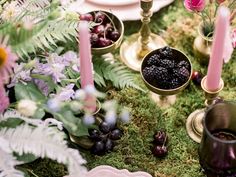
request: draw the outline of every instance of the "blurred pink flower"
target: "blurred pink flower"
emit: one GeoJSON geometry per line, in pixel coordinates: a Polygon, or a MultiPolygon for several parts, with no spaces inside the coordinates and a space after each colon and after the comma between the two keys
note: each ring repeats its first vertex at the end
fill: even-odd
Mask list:
{"type": "Polygon", "coordinates": [[[9,104],[9,99],[6,95],[3,82],[2,81],[0,77],[0,113],[2,113],[8,108],[9,104]]]}
{"type": "Polygon", "coordinates": [[[187,10],[191,11],[195,11],[199,12],[203,10],[205,8],[205,4],[206,4],[205,0],[184,0],[184,5],[187,10]]]}
{"type": "Polygon", "coordinates": [[[7,47],[8,38],[6,37],[4,38],[0,38],[0,77],[3,83],[7,83],[9,82],[10,74],[12,73],[12,69],[13,69],[15,65],[15,61],[18,59],[16,55],[15,54],[11,52],[11,48],[8,45],[7,47]]]}

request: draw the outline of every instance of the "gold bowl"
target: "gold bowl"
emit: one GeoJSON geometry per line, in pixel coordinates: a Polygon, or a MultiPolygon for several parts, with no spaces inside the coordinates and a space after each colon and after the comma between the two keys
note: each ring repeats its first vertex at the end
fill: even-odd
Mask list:
{"type": "Polygon", "coordinates": [[[188,62],[190,66],[189,73],[190,73],[189,76],[188,80],[180,86],[176,88],[172,89],[162,89],[155,86],[151,84],[144,78],[142,70],[147,66],[147,61],[151,56],[155,54],[159,54],[160,53],[162,48],[154,50],[147,54],[142,61],[141,65],[141,69],[140,71],[142,79],[149,90],[159,95],[164,96],[168,96],[177,94],[187,87],[191,79],[192,71],[192,64],[189,58],[181,51],[177,49],[173,48],[170,47],[173,53],[173,60],[178,60],[179,62],[184,60],[188,62]]]}
{"type": "Polygon", "coordinates": [[[87,13],[94,14],[98,12],[102,12],[103,13],[111,19],[112,19],[113,22],[116,28],[119,32],[120,33],[120,37],[114,42],[110,45],[105,47],[93,47],[91,48],[92,52],[92,54],[102,55],[108,53],[112,52],[113,51],[118,48],[121,44],[124,34],[124,25],[123,23],[118,17],[111,13],[107,11],[99,10],[95,11],[92,11],[87,13]]]}

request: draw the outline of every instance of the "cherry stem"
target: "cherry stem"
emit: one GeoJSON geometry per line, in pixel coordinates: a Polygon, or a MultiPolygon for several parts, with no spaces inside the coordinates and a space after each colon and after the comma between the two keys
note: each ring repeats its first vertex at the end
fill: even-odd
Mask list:
{"type": "Polygon", "coordinates": [[[162,147],[163,148],[165,144],[167,139],[167,135],[166,134],[162,147]]]}
{"type": "MultiPolygon", "coordinates": [[[[110,21],[111,22],[114,29],[115,30],[117,30],[115,25],[113,21],[110,17],[110,16],[105,13],[100,11],[100,12],[106,16],[110,21]]],[[[113,15],[113,14],[112,13],[112,15],[113,15]]]]}

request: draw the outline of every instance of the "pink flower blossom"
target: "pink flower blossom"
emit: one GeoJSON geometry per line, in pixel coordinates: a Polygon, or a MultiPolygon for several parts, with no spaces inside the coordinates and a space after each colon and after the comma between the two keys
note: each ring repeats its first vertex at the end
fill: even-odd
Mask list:
{"type": "Polygon", "coordinates": [[[13,71],[11,70],[13,69],[15,65],[15,61],[18,59],[16,55],[13,53],[11,51],[10,47],[8,46],[7,45],[8,38],[4,37],[6,38],[0,38],[0,76],[4,84],[9,82],[10,75],[11,75],[13,71]]]}
{"type": "Polygon", "coordinates": [[[9,99],[6,95],[3,82],[0,80],[0,113],[2,113],[8,108],[9,104],[9,99]]]}
{"type": "Polygon", "coordinates": [[[184,0],[184,5],[187,10],[192,11],[196,11],[200,12],[201,11],[205,8],[205,4],[206,4],[205,0],[184,0]]]}

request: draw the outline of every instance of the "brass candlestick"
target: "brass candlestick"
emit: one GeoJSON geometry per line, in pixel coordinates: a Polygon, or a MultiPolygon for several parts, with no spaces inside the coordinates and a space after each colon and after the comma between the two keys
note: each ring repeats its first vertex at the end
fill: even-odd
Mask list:
{"type": "Polygon", "coordinates": [[[151,9],[153,4],[153,0],[141,0],[140,3],[141,9],[142,9],[141,13],[142,19],[142,25],[139,33],[136,33],[132,35],[122,44],[120,48],[120,52],[121,60],[130,68],[136,71],[140,70],[142,60],[145,55],[151,51],[165,46],[167,45],[165,41],[159,36],[153,33],[151,33],[151,31],[149,27],[150,17],[152,16],[152,12],[151,9]]]}
{"type": "Polygon", "coordinates": [[[218,97],[219,93],[223,88],[224,87],[224,83],[222,79],[220,81],[220,85],[219,89],[213,92],[208,90],[207,89],[205,85],[206,85],[206,76],[202,79],[201,83],[201,87],[203,90],[205,94],[205,102],[206,108],[195,110],[195,111],[191,113],[187,119],[186,126],[187,132],[191,139],[193,139],[195,142],[200,143],[202,135],[203,129],[202,121],[207,107],[213,104],[215,99],[218,97]]]}

